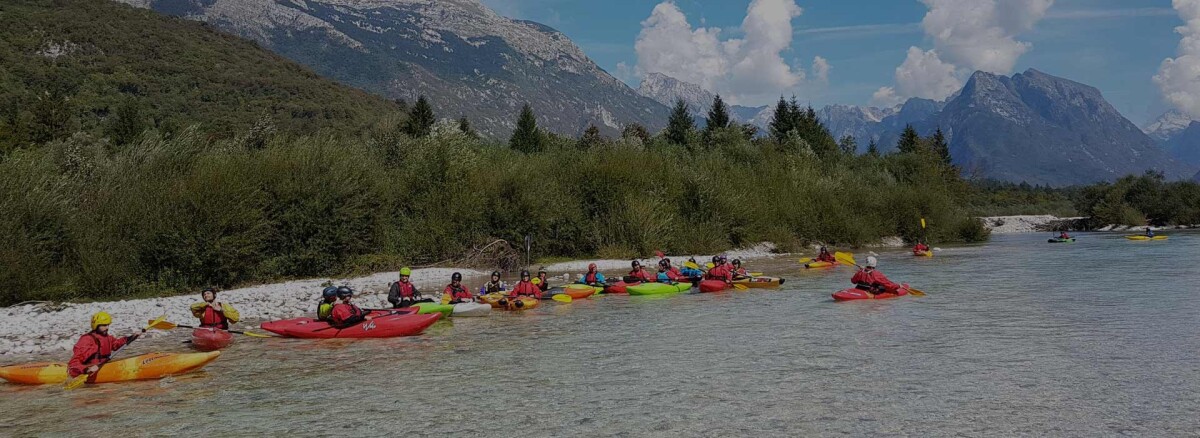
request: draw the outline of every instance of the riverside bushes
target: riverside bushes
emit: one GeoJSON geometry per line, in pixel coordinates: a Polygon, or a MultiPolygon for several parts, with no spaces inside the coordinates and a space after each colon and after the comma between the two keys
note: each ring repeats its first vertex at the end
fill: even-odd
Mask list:
{"type": "Polygon", "coordinates": [[[602,142],[584,151],[575,140],[547,135],[545,151],[528,154],[450,130],[417,140],[391,131],[359,138],[328,135],[215,140],[194,127],[166,136],[149,131],[130,143],[118,146],[83,133],[33,149],[13,151],[0,162],[0,286],[3,304],[36,299],[106,298],[171,291],[208,284],[227,285],[281,278],[340,274],[449,259],[499,237],[515,243],[531,234],[534,256],[646,256],[659,249],[670,252],[711,252],[771,240],[790,250],[815,241],[854,246],[897,234],[910,239],[920,236],[919,217],[927,217],[934,242],[987,238],[977,223],[969,220],[955,199],[969,189],[956,178],[945,178],[936,159],[912,154],[817,159],[813,154],[786,152],[770,140],[748,140],[738,135],[717,136],[723,144],[683,149],[660,137],[602,142]]]}

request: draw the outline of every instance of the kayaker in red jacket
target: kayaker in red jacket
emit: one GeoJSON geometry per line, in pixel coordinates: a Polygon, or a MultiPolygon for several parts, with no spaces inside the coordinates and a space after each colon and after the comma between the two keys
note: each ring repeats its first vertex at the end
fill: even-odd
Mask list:
{"type": "Polygon", "coordinates": [[[686,278],[685,277],[680,269],[674,266],[669,258],[663,258],[660,262],[660,266],[664,267],[666,273],[668,277],[671,281],[680,281],[686,278]]]}
{"type": "Polygon", "coordinates": [[[930,250],[929,246],[928,246],[922,242],[918,241],[916,245],[915,245],[913,249],[914,253],[923,252],[927,252],[930,250]]]}
{"type": "Polygon", "coordinates": [[[900,286],[890,280],[881,272],[876,269],[878,261],[873,255],[867,258],[866,266],[860,270],[852,277],[851,282],[857,285],[859,289],[866,291],[869,296],[874,297],[874,295],[882,293],[896,293],[900,286]]]}
{"type": "Polygon", "coordinates": [[[532,296],[539,299],[542,297],[541,289],[536,285],[531,282],[531,274],[527,271],[522,271],[521,275],[521,279],[513,288],[508,296],[511,298],[516,298],[520,296],[532,296]]]}
{"type": "Polygon", "coordinates": [[[193,315],[198,318],[200,322],[199,326],[207,328],[215,328],[223,330],[228,330],[231,323],[237,323],[240,319],[240,315],[237,310],[227,303],[223,303],[216,301],[216,293],[215,289],[209,288],[202,291],[202,298],[203,302],[191,304],[190,309],[193,315]]]}
{"type": "Polygon", "coordinates": [[[343,286],[338,288],[337,295],[341,301],[333,307],[331,318],[331,325],[335,327],[347,327],[363,321],[368,321],[374,318],[372,315],[351,303],[353,292],[349,287],[343,286]]]}
{"type": "Polygon", "coordinates": [[[632,269],[628,275],[628,276],[633,278],[642,282],[653,282],[655,277],[654,275],[647,271],[642,266],[639,261],[635,260],[631,262],[632,269]]]}
{"type": "Polygon", "coordinates": [[[826,246],[822,245],[820,248],[820,254],[816,257],[816,261],[821,262],[835,263],[836,259],[833,254],[831,254],[826,246]]]}
{"type": "Polygon", "coordinates": [[[714,267],[708,270],[705,275],[705,279],[720,280],[728,282],[732,282],[733,278],[733,273],[726,264],[722,263],[720,256],[714,256],[713,261],[714,267]]]}
{"type": "Polygon", "coordinates": [[[76,377],[82,374],[96,372],[101,364],[109,360],[112,354],[116,351],[139,337],[141,333],[137,333],[120,339],[107,333],[113,318],[104,311],[94,314],[91,320],[91,331],[80,338],[73,348],[73,354],[68,364],[68,373],[70,377],[76,377]]]}
{"type": "Polygon", "coordinates": [[[450,297],[450,303],[454,304],[474,301],[475,297],[469,290],[461,284],[462,278],[461,273],[456,272],[452,274],[451,283],[447,285],[443,292],[443,294],[450,297]]]}
{"type": "Polygon", "coordinates": [[[410,307],[418,303],[429,302],[433,302],[433,298],[425,298],[411,281],[411,268],[407,267],[400,268],[397,282],[391,284],[389,288],[388,301],[396,308],[410,307]]]}
{"type": "Polygon", "coordinates": [[[732,272],[735,279],[739,279],[749,277],[747,270],[742,266],[740,259],[735,259],[731,262],[733,267],[732,272]]]}

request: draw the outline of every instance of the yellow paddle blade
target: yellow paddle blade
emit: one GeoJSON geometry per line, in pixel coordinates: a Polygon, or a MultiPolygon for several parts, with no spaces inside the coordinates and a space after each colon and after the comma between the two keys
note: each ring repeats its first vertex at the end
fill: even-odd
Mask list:
{"type": "Polygon", "coordinates": [[[762,272],[749,272],[748,275],[752,277],[759,277],[764,276],[764,273],[762,272]]]}
{"type": "Polygon", "coordinates": [[[449,294],[442,294],[441,304],[445,305],[450,303],[451,299],[449,294]]]}
{"type": "Polygon", "coordinates": [[[166,321],[167,315],[164,314],[151,321],[143,330],[143,331],[148,330],[157,325],[166,321]]]}
{"type": "Polygon", "coordinates": [[[150,323],[150,328],[161,330],[169,330],[179,327],[176,323],[166,321],[162,321],[157,323],[153,320],[148,320],[149,325],[150,323]]]}
{"type": "Polygon", "coordinates": [[[571,296],[564,294],[559,294],[552,296],[552,300],[563,303],[570,303],[574,300],[571,296]]]}
{"type": "Polygon", "coordinates": [[[712,269],[715,265],[713,263],[709,262],[710,263],[706,263],[706,266],[708,269],[712,269]]]}
{"type": "Polygon", "coordinates": [[[813,261],[813,259],[811,258],[805,257],[807,258],[803,258],[799,259],[799,263],[801,264],[805,264],[809,263],[813,261]]]}
{"type": "Polygon", "coordinates": [[[923,218],[920,219],[921,226],[924,230],[926,227],[926,220],[923,218]]]}
{"type": "Polygon", "coordinates": [[[854,254],[843,252],[836,252],[834,256],[836,260],[840,263],[848,265],[852,265],[856,266],[858,265],[854,258],[854,254]]]}
{"type": "Polygon", "coordinates": [[[684,263],[684,267],[691,269],[699,270],[700,269],[698,265],[693,262],[689,261],[684,263]]]}
{"type": "Polygon", "coordinates": [[[85,373],[67,381],[64,386],[64,390],[72,390],[77,388],[83,385],[87,380],[90,375],[85,373]]]}
{"type": "Polygon", "coordinates": [[[909,287],[911,288],[908,288],[909,293],[914,296],[921,297],[926,296],[926,293],[920,290],[916,289],[909,287]]]}
{"type": "Polygon", "coordinates": [[[738,290],[747,290],[750,288],[749,287],[743,284],[737,283],[733,283],[733,287],[738,290]]]}
{"type": "Polygon", "coordinates": [[[252,337],[263,338],[272,338],[277,336],[275,336],[262,334],[258,333],[250,332],[243,332],[244,335],[252,337]]]}

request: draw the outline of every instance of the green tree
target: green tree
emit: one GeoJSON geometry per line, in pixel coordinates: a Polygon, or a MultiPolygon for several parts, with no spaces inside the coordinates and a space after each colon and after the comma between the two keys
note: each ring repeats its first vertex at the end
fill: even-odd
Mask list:
{"type": "Polygon", "coordinates": [[[866,154],[873,157],[879,157],[880,155],[876,141],[872,138],[869,143],[868,148],[866,154]]]}
{"type": "Polygon", "coordinates": [[[719,94],[714,97],[712,105],[707,113],[706,124],[706,132],[711,132],[714,130],[729,127],[731,123],[728,106],[724,103],[719,94]]]}
{"type": "Polygon", "coordinates": [[[897,144],[897,150],[901,153],[915,153],[921,150],[921,138],[911,124],[907,124],[897,144]]]}
{"type": "Polygon", "coordinates": [[[126,99],[116,110],[105,130],[105,134],[116,144],[121,145],[130,143],[136,139],[146,128],[146,124],[142,112],[141,107],[135,99],[126,99]]]}
{"type": "Polygon", "coordinates": [[[543,137],[537,125],[536,117],[530,105],[525,103],[518,118],[516,129],[510,139],[510,148],[527,153],[535,153],[543,150],[543,137]]]}
{"type": "Polygon", "coordinates": [[[931,138],[929,145],[932,150],[941,160],[946,166],[952,165],[952,158],[950,153],[949,146],[943,132],[939,126],[931,138]]]}
{"type": "Polygon", "coordinates": [[[472,138],[477,138],[478,136],[472,127],[469,121],[466,117],[461,117],[458,122],[458,128],[460,132],[472,138]]]}
{"type": "Polygon", "coordinates": [[[771,121],[768,126],[771,138],[776,142],[781,144],[787,141],[788,133],[793,130],[791,108],[787,101],[781,96],[777,104],[771,121]]]}
{"type": "Polygon", "coordinates": [[[622,131],[622,139],[631,139],[636,138],[640,139],[643,143],[649,141],[650,137],[649,131],[643,126],[635,122],[636,123],[631,123],[625,126],[622,131]]]}
{"type": "Polygon", "coordinates": [[[415,138],[421,138],[429,136],[436,121],[436,117],[430,104],[424,96],[420,96],[409,112],[409,116],[403,130],[407,134],[415,138]]]}
{"type": "Polygon", "coordinates": [[[841,151],[845,154],[850,155],[855,155],[857,152],[857,142],[855,138],[851,135],[844,135],[839,142],[839,147],[841,151]]]}
{"type": "Polygon", "coordinates": [[[676,101],[669,118],[665,136],[668,141],[673,144],[683,146],[687,146],[689,136],[694,132],[694,121],[690,112],[689,106],[681,99],[676,101]]]}
{"type": "Polygon", "coordinates": [[[590,125],[588,127],[580,138],[577,144],[579,149],[585,150],[602,145],[608,141],[601,133],[598,127],[594,125],[590,125]]]}

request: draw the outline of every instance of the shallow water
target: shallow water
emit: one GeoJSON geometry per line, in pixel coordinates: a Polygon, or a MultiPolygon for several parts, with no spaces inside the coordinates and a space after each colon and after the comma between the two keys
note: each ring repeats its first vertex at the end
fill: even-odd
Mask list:
{"type": "MultiPolygon", "coordinates": [[[[28,387],[0,384],[0,435],[192,434],[205,431],[219,435],[375,435],[379,434],[541,436],[590,435],[676,436],[947,435],[980,436],[1195,436],[1200,429],[1200,250],[1200,234],[1175,233],[1169,242],[1130,242],[1114,234],[1081,234],[1078,244],[1046,245],[1047,235],[998,235],[987,245],[946,249],[930,260],[891,251],[880,255],[881,267],[893,280],[909,282],[930,295],[875,302],[834,303],[828,294],[849,285],[850,269],[805,273],[792,258],[761,261],[750,267],[788,278],[782,289],[646,298],[607,295],[566,305],[550,302],[530,312],[440,322],[420,337],[365,341],[241,340],[202,372],[161,381],[103,385],[65,393],[58,386],[28,387]]],[[[152,339],[123,354],[184,350],[185,330],[175,339],[152,339]]]]}

